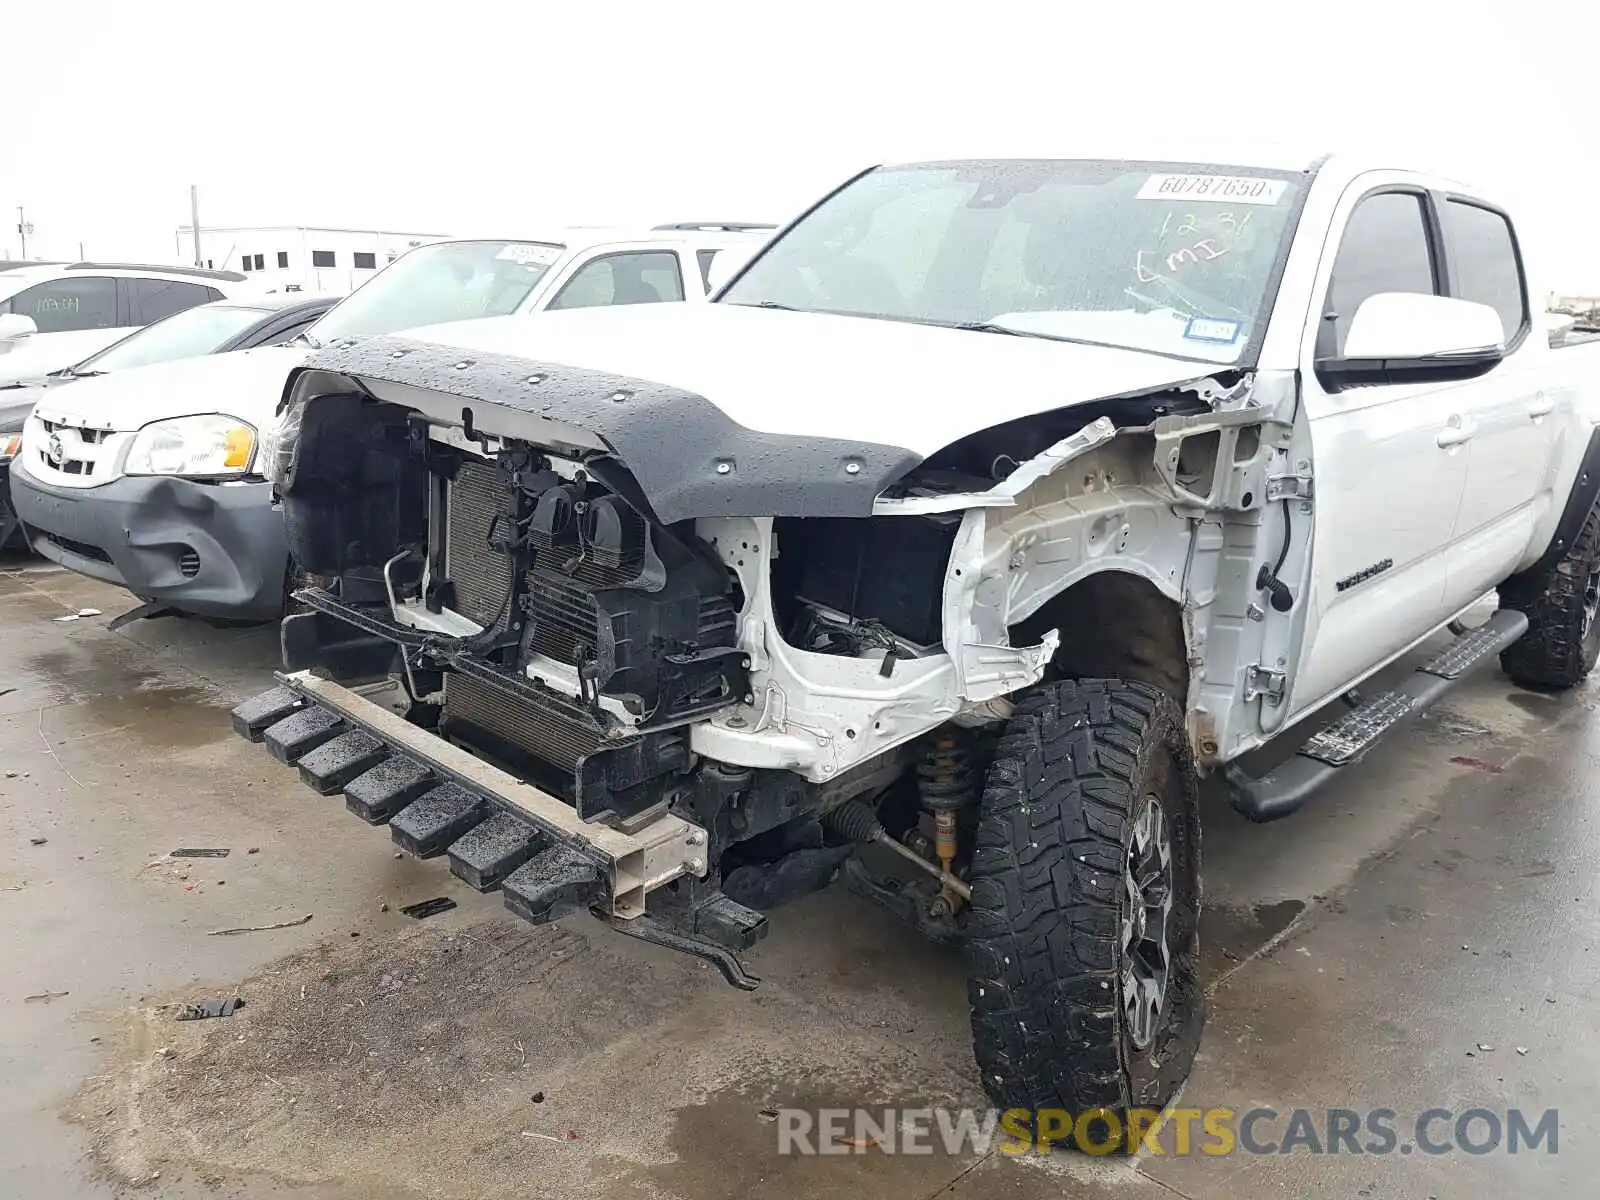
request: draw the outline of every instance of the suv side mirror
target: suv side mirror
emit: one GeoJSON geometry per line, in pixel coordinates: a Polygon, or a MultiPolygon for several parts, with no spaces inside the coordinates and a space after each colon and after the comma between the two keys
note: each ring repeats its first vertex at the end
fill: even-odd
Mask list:
{"type": "Polygon", "coordinates": [[[0,354],[7,353],[19,346],[37,333],[37,326],[33,319],[21,314],[0,314],[0,354]]]}
{"type": "Polygon", "coordinates": [[[761,247],[743,246],[729,246],[719,250],[711,263],[707,273],[708,295],[714,296],[742,270],[757,254],[761,247]]]}
{"type": "Polygon", "coordinates": [[[1405,293],[1379,293],[1364,299],[1351,320],[1342,356],[1316,360],[1317,375],[1333,385],[1442,382],[1476,377],[1495,367],[1505,356],[1504,332],[1498,311],[1489,306],[1452,297],[1405,293]]]}

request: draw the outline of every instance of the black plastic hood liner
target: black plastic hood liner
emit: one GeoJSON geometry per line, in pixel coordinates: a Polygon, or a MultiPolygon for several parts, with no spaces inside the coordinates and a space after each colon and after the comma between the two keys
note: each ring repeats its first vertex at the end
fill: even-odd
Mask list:
{"type": "Polygon", "coordinates": [[[920,462],[921,456],[903,447],[838,439],[766,433],[740,426],[704,396],[665,384],[589,369],[394,337],[375,337],[332,345],[315,352],[290,378],[285,396],[299,398],[298,379],[311,370],[411,386],[472,403],[476,427],[493,436],[503,432],[481,406],[491,405],[576,426],[602,439],[632,475],[659,520],[666,523],[701,517],[866,517],[877,495],[920,462]]]}

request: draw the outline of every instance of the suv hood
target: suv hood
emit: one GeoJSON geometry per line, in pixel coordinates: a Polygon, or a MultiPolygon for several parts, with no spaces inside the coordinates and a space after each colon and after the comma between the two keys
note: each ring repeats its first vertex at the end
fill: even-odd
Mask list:
{"type": "Polygon", "coordinates": [[[35,334],[0,357],[0,386],[37,383],[52,372],[77,363],[133,332],[133,327],[112,328],[35,334]]]}
{"type": "Polygon", "coordinates": [[[407,331],[403,337],[456,348],[597,371],[662,384],[702,397],[745,430],[802,438],[837,438],[903,447],[924,458],[964,436],[1010,420],[1076,404],[1193,381],[1226,367],[1143,352],[876,319],[774,310],[714,303],[644,305],[544,313],[534,322],[518,316],[480,319],[407,331]]]}
{"type": "Polygon", "coordinates": [[[78,426],[126,432],[136,430],[153,421],[218,412],[236,417],[260,429],[269,423],[289,372],[311,352],[302,346],[274,346],[184,359],[125,370],[51,387],[36,397],[36,410],[41,417],[78,426]]]}

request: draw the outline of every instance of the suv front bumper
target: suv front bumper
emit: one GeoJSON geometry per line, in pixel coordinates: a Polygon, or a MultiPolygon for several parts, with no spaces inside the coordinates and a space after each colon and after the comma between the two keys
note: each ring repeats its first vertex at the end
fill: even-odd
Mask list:
{"type": "Polygon", "coordinates": [[[162,476],[129,476],[88,489],[54,487],[31,477],[19,459],[11,463],[11,499],[33,551],[76,572],[124,587],[139,597],[204,617],[266,621],[282,614],[288,554],[281,514],[272,508],[270,485],[259,481],[219,484],[162,476]]]}

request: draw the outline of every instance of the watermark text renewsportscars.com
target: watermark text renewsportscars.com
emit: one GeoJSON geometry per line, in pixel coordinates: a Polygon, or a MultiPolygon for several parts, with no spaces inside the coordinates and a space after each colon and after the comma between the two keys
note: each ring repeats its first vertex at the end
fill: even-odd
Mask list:
{"type": "Polygon", "coordinates": [[[924,1108],[781,1108],[776,1111],[777,1150],[786,1155],[822,1155],[878,1152],[913,1155],[1028,1154],[1069,1147],[1091,1155],[1142,1154],[1155,1156],[1308,1155],[1559,1154],[1560,1118],[1557,1109],[1431,1108],[1407,1115],[1388,1108],[1214,1108],[1130,1109],[1123,1115],[1102,1108],[1075,1113],[1059,1109],[982,1109],[924,1108]]]}

